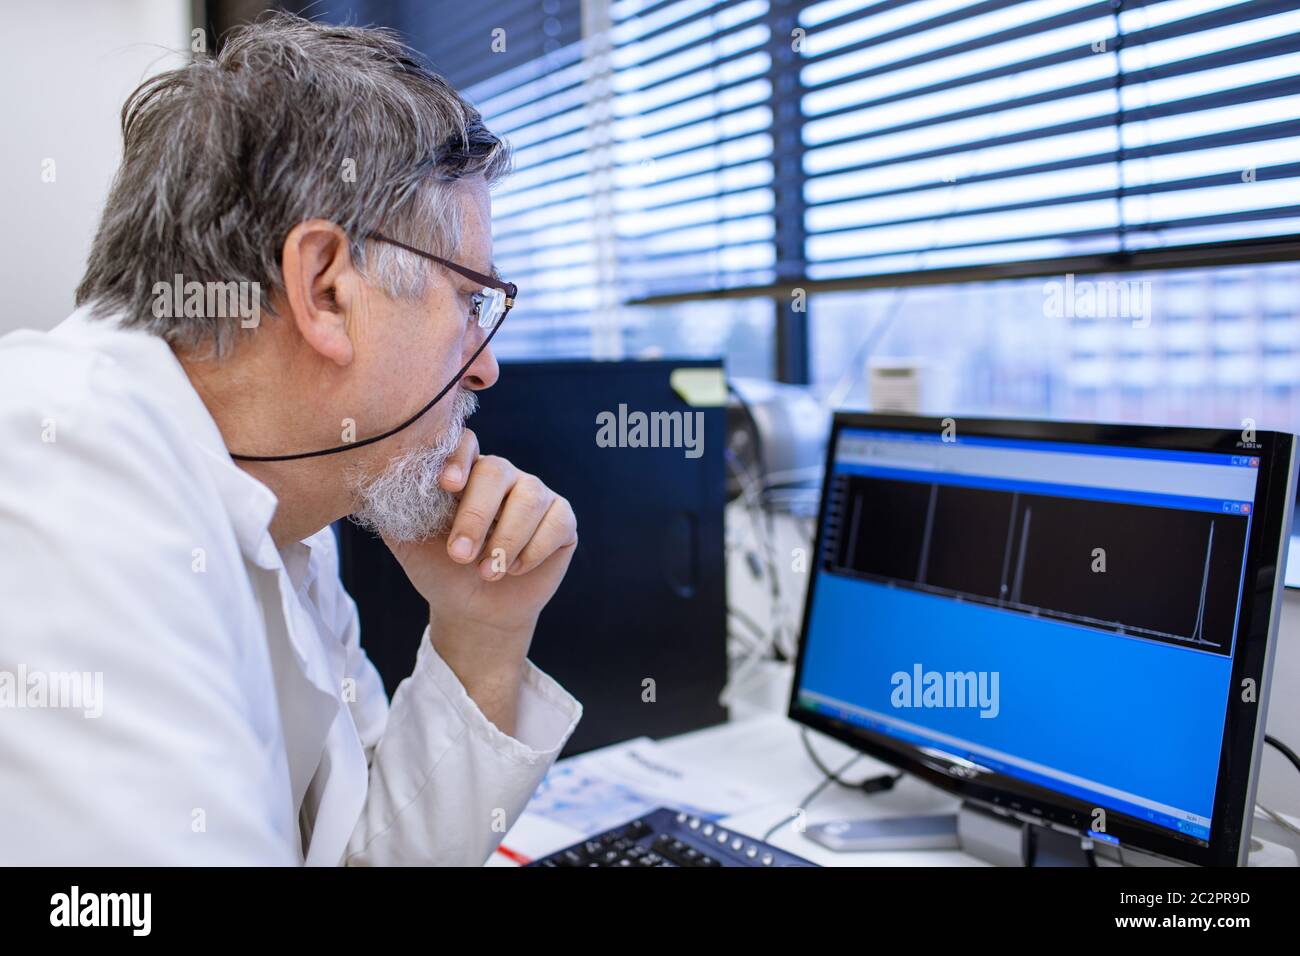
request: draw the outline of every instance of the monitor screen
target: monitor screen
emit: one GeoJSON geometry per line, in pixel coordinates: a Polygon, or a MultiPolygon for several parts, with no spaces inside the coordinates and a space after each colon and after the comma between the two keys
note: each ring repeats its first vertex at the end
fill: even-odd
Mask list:
{"type": "Polygon", "coordinates": [[[908,430],[842,427],[835,430],[826,479],[816,562],[792,707],[873,734],[884,741],[943,756],[950,768],[967,768],[971,777],[991,773],[1073,799],[1097,837],[1107,840],[1106,814],[1122,814],[1186,843],[1208,846],[1219,781],[1249,545],[1261,481],[1260,451],[1215,451],[974,435],[944,429],[908,430]]]}

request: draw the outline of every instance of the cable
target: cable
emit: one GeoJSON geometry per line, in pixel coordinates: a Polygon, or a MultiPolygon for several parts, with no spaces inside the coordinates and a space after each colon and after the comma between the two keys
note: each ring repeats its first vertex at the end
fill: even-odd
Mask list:
{"type": "MultiPolygon", "coordinates": [[[[743,639],[755,647],[761,646],[766,649],[768,636],[761,626],[750,617],[738,609],[729,607],[727,611],[729,617],[744,625],[749,631],[749,635],[743,639]]],[[[735,633],[730,627],[728,633],[735,633]]]]}
{"type": "MultiPolygon", "coordinates": [[[[1300,836],[1300,828],[1277,812],[1257,802],[1256,810],[1264,814],[1280,826],[1300,836]]],[[[1264,740],[1280,752],[1300,771],[1300,756],[1287,745],[1276,738],[1266,734],[1264,740]]],[[[1089,867],[1098,867],[1092,839],[1085,837],[1082,841],[1082,848],[1089,867]]]]}
{"type": "MultiPolygon", "coordinates": [[[[744,668],[763,659],[770,650],[777,661],[783,662],[791,656],[781,648],[781,634],[791,629],[787,621],[787,612],[781,592],[774,540],[774,529],[762,521],[761,492],[754,491],[760,480],[742,461],[729,454],[726,459],[735,476],[741,481],[743,510],[750,523],[755,541],[764,562],[771,600],[770,617],[770,632],[764,639],[764,644],[739,666],[744,668]]],[[[737,672],[733,672],[719,699],[725,705],[736,683],[737,672]]]]}
{"type": "Polygon", "coordinates": [[[1274,810],[1259,803],[1256,803],[1256,810],[1261,812],[1278,825],[1297,835],[1300,835],[1300,827],[1298,827],[1281,814],[1274,810]]]}
{"type": "Polygon", "coordinates": [[[431,410],[442,398],[458,385],[504,323],[503,315],[483,341],[452,379],[423,407],[400,424],[379,434],[340,445],[308,452],[271,455],[253,455],[230,453],[230,457],[235,460],[255,462],[280,462],[318,457],[346,452],[385,440],[409,427],[431,410]]]}
{"type": "Polygon", "coordinates": [[[772,649],[777,660],[782,661],[791,656],[780,640],[787,629],[787,616],[780,583],[775,544],[775,532],[770,513],[763,506],[765,457],[765,449],[759,424],[751,406],[742,393],[730,381],[726,387],[738,404],[751,429],[756,466],[753,470],[737,457],[728,459],[737,478],[741,481],[742,495],[758,542],[766,560],[771,604],[772,649]]]}
{"type": "Polygon", "coordinates": [[[1266,744],[1271,745],[1286,757],[1299,772],[1300,770],[1300,757],[1287,745],[1276,738],[1266,734],[1264,739],[1266,744]]]}
{"type": "Polygon", "coordinates": [[[848,789],[858,790],[868,793],[882,792],[890,789],[905,776],[901,771],[896,774],[885,774],[867,778],[861,781],[845,781],[835,772],[826,767],[812,747],[808,728],[802,728],[800,736],[803,745],[810,759],[820,772],[835,783],[848,789]]]}
{"type": "Polygon", "coordinates": [[[904,775],[903,773],[878,775],[858,782],[845,781],[841,775],[851,766],[863,757],[862,753],[855,754],[837,770],[831,770],[824,764],[812,748],[807,728],[801,728],[801,740],[809,757],[818,770],[823,774],[823,778],[814,789],[798,802],[799,809],[776,823],[765,834],[762,842],[770,842],[771,837],[781,828],[799,817],[800,812],[832,783],[851,789],[870,794],[890,790],[904,775]]]}
{"type": "Polygon", "coordinates": [[[773,825],[764,835],[762,842],[770,842],[771,837],[780,829],[787,824],[797,819],[805,807],[810,803],[842,773],[861,758],[863,754],[855,754],[836,771],[825,776],[814,789],[798,801],[798,809],[773,825]]]}
{"type": "Polygon", "coordinates": [[[1088,867],[1097,867],[1098,865],[1094,845],[1094,841],[1088,836],[1081,837],[1081,848],[1088,867]]]}

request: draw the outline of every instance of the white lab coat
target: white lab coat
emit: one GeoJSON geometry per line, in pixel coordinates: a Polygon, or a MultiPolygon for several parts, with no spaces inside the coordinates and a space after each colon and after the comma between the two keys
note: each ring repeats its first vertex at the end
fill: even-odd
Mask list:
{"type": "Polygon", "coordinates": [[[513,739],[488,722],[423,633],[415,668],[390,701],[361,646],[355,606],[338,579],[334,537],[328,528],[280,552],[267,531],[277,499],[230,460],[217,427],[167,345],[156,337],[89,316],[82,308],[49,333],[19,331],[0,339],[0,828],[0,864],[482,864],[513,823],[582,715],[579,703],[529,662],[513,739]],[[47,684],[82,673],[83,697],[37,693],[42,673],[47,684]]]}

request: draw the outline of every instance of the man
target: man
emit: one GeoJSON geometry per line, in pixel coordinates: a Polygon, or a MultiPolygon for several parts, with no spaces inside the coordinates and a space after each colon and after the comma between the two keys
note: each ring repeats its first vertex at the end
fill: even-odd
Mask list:
{"type": "Polygon", "coordinates": [[[220,53],[144,82],[122,109],[124,152],[70,317],[50,333],[19,332],[0,339],[0,794],[0,863],[482,864],[514,821],[581,716],[580,704],[525,659],[537,617],[562,580],[578,540],[572,508],[538,479],[480,451],[464,421],[499,373],[489,345],[516,292],[492,268],[488,187],[506,171],[506,150],[471,107],[389,34],[274,16],[230,35],[220,53]],[[331,522],[348,515],[382,535],[431,609],[414,670],[389,701],[359,642],[356,607],[340,585],[331,522]]]}

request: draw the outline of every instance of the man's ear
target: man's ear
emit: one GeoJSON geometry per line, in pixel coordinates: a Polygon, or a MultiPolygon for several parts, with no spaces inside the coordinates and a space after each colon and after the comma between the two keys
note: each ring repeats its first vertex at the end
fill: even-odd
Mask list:
{"type": "Polygon", "coordinates": [[[346,235],[335,223],[313,218],[298,224],[286,236],[282,252],[282,272],[289,315],[305,343],[323,357],[341,366],[347,366],[353,359],[353,345],[348,329],[347,314],[355,306],[356,276],[346,235]]]}

